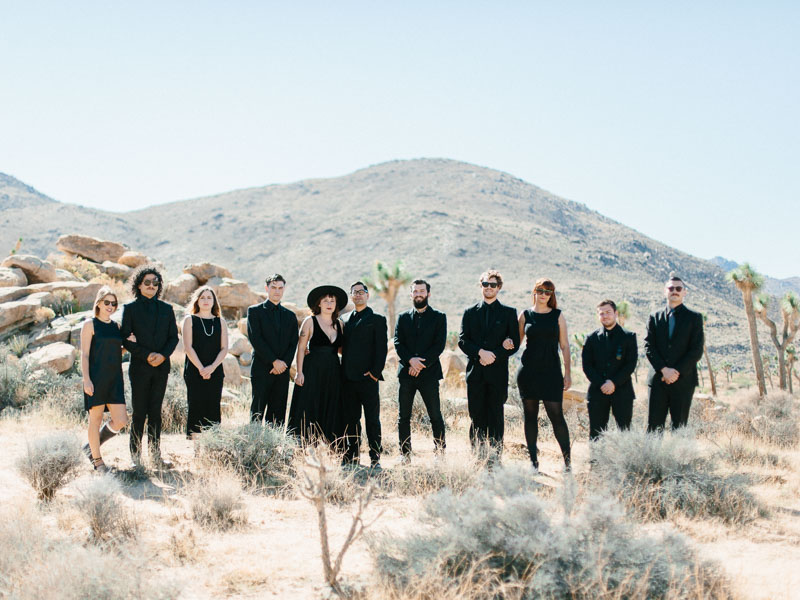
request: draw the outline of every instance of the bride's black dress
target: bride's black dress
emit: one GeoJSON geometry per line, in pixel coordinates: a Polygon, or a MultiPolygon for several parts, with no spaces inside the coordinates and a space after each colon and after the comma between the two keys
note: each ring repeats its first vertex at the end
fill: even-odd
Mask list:
{"type": "Polygon", "coordinates": [[[316,316],[312,316],[314,328],[309,343],[309,352],[304,358],[303,365],[304,385],[294,385],[288,424],[289,432],[299,436],[304,443],[321,437],[331,444],[342,438],[344,432],[343,415],[340,390],[341,386],[340,361],[338,351],[342,343],[342,333],[338,318],[335,323],[336,337],[333,343],[321,327],[316,316]]]}

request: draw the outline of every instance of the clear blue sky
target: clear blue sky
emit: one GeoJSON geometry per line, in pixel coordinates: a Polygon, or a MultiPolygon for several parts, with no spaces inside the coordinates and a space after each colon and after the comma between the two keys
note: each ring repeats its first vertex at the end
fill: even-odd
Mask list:
{"type": "Polygon", "coordinates": [[[339,175],[394,158],[447,157],[507,171],[558,195],[573,199],[662,241],[704,258],[719,255],[751,263],[772,276],[800,275],[799,141],[800,137],[800,2],[781,2],[454,2],[45,2],[0,1],[0,172],[11,174],[58,200],[119,211],[252,186],[339,175]]]}

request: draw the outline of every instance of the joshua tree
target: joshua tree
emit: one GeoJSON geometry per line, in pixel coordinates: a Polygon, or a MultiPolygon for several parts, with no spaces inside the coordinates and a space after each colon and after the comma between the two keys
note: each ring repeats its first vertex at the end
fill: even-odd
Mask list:
{"type": "Polygon", "coordinates": [[[729,384],[731,381],[731,376],[733,369],[733,365],[729,362],[725,361],[721,366],[722,370],[725,372],[727,381],[729,384]]]}
{"type": "Polygon", "coordinates": [[[618,318],[619,325],[624,327],[626,321],[630,316],[630,302],[623,300],[617,303],[618,318]]]}
{"type": "Polygon", "coordinates": [[[766,385],[762,361],[759,348],[756,319],[753,304],[753,293],[759,290],[763,284],[763,277],[758,273],[746,262],[728,273],[728,278],[741,292],[748,322],[752,357],[758,385],[759,395],[763,397],[766,393],[766,385]]]}
{"type": "Polygon", "coordinates": [[[792,291],[786,293],[780,303],[782,322],[781,336],[779,339],[777,323],[768,316],[770,297],[765,294],[758,295],[754,301],[754,308],[758,317],[766,324],[769,330],[771,339],[777,351],[777,358],[779,378],[779,386],[782,391],[787,389],[786,365],[785,356],[787,347],[791,344],[800,327],[800,297],[792,291]]]}
{"type": "MultiPolygon", "coordinates": [[[[715,376],[711,364],[707,348],[706,341],[707,336],[704,335],[703,343],[703,347],[704,355],[709,375],[711,389],[712,395],[716,397],[717,393],[716,388],[715,376]]],[[[707,313],[702,313],[704,325],[707,320],[707,313]]]]}
{"type": "Polygon", "coordinates": [[[364,280],[368,287],[372,288],[386,303],[387,307],[387,317],[390,336],[393,335],[396,322],[396,312],[395,303],[397,294],[400,289],[411,281],[411,275],[404,269],[404,265],[402,261],[396,261],[392,268],[381,260],[375,262],[372,276],[365,277],[364,280]]]}
{"type": "Polygon", "coordinates": [[[793,345],[789,345],[785,350],[786,355],[787,379],[789,393],[792,394],[793,392],[792,376],[793,376],[794,365],[797,359],[797,353],[796,349],[793,345]]]}
{"type": "Polygon", "coordinates": [[[578,364],[581,357],[582,350],[585,343],[586,335],[585,333],[575,333],[571,336],[573,344],[570,344],[570,349],[571,359],[573,364],[578,364]]]}

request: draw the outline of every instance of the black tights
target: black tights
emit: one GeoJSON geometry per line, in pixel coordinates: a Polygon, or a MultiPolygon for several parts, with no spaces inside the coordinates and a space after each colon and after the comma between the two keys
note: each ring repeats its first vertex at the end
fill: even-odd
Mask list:
{"type": "MultiPolygon", "coordinates": [[[[561,449],[566,466],[570,467],[570,444],[568,427],[563,412],[562,402],[554,402],[542,401],[553,428],[555,437],[561,449]]],[[[537,448],[539,400],[523,399],[524,417],[524,430],[529,453],[532,463],[538,468],[537,448]]]]}

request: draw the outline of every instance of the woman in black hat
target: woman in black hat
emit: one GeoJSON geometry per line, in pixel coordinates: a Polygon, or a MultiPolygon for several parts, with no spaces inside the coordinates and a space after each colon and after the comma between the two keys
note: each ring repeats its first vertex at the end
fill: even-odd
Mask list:
{"type": "Polygon", "coordinates": [[[343,415],[340,392],[340,367],[339,352],[341,348],[343,325],[338,318],[339,312],[347,305],[347,293],[337,286],[320,286],[308,293],[307,302],[313,314],[305,319],[301,326],[297,351],[297,368],[288,424],[289,431],[299,436],[305,444],[320,438],[334,446],[343,435],[343,415]]]}

